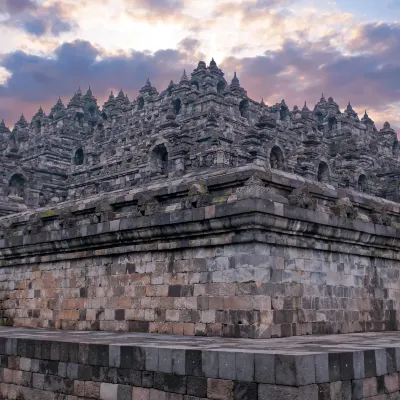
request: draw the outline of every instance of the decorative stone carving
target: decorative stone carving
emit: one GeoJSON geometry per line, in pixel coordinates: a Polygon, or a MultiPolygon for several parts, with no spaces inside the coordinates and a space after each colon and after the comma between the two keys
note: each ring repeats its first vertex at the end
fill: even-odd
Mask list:
{"type": "Polygon", "coordinates": [[[251,198],[255,198],[268,199],[269,195],[269,188],[266,188],[264,183],[257,173],[256,173],[244,183],[244,186],[237,189],[236,192],[238,200],[241,200],[251,198]]]}
{"type": "Polygon", "coordinates": [[[203,207],[209,205],[211,201],[211,197],[209,193],[208,188],[202,180],[191,185],[190,190],[189,188],[188,196],[181,200],[181,208],[184,209],[196,208],[203,207]]]}
{"type": "Polygon", "coordinates": [[[71,228],[75,226],[75,219],[70,211],[71,210],[65,210],[60,213],[59,225],[61,229],[66,229],[71,228]]]}
{"type": "Polygon", "coordinates": [[[371,215],[371,220],[376,224],[384,225],[388,226],[392,226],[393,222],[393,217],[389,214],[388,210],[389,211],[387,206],[384,205],[374,210],[371,215]]]}
{"type": "Polygon", "coordinates": [[[299,188],[294,189],[290,195],[288,196],[289,204],[296,207],[313,210],[315,211],[317,206],[316,200],[313,198],[311,194],[307,185],[304,186],[299,188]]]}
{"type": "Polygon", "coordinates": [[[159,210],[160,205],[158,201],[155,197],[148,193],[144,193],[146,194],[139,194],[137,198],[137,206],[136,211],[139,217],[140,216],[146,216],[156,214],[159,210]]]}
{"type": "Polygon", "coordinates": [[[343,197],[345,198],[337,199],[335,203],[331,208],[332,213],[337,216],[344,217],[351,219],[357,219],[358,214],[357,210],[353,205],[351,201],[348,197],[343,197]]]}

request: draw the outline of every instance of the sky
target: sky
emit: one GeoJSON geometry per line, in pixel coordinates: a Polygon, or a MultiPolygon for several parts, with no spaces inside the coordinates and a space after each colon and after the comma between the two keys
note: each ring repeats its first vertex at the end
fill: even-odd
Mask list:
{"type": "Polygon", "coordinates": [[[332,96],[343,111],[349,102],[362,117],[365,109],[380,129],[386,120],[400,133],[400,0],[135,0],[0,0],[0,115],[10,127],[18,120],[22,111],[29,121],[41,105],[47,114],[60,95],[65,105],[79,87],[84,91],[90,86],[101,105],[112,90],[117,92],[122,88],[132,101],[148,77],[159,92],[165,89],[170,81],[179,82],[184,69],[190,73],[201,59],[208,64],[213,56],[229,83],[235,70],[242,85],[252,99],[272,105],[284,99],[291,109],[294,105],[314,107],[323,92],[326,97],[332,96]]]}

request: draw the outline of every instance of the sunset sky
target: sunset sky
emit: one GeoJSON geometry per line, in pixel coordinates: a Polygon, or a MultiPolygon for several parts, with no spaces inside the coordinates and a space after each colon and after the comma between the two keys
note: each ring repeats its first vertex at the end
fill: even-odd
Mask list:
{"type": "Polygon", "coordinates": [[[270,105],[285,100],[289,107],[315,104],[323,92],[326,97],[332,96],[342,109],[350,102],[360,115],[366,109],[379,128],[387,119],[400,133],[400,0],[194,0],[0,0],[0,116],[11,126],[23,111],[29,120],[40,106],[47,112],[60,96],[66,104],[78,87],[85,91],[89,85],[101,105],[111,90],[117,91],[122,88],[132,101],[149,76],[153,85],[160,91],[164,90],[171,79],[178,83],[184,68],[189,74],[201,59],[208,64],[213,56],[229,83],[236,70],[241,84],[252,98],[270,105]]]}

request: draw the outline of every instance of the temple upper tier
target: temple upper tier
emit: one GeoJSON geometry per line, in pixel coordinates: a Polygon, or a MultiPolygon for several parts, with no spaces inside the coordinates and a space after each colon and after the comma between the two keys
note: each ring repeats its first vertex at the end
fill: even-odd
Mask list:
{"type": "Polygon", "coordinates": [[[235,73],[230,83],[226,80],[224,74],[213,59],[208,66],[202,60],[190,75],[183,71],[179,83],[171,82],[160,94],[148,78],[133,101],[121,90],[115,96],[112,92],[101,109],[90,88],[84,93],[79,89],[65,106],[60,98],[47,114],[40,108],[29,123],[22,113],[11,132],[1,120],[0,127],[0,158],[1,170],[0,193],[0,215],[4,215],[135,186],[147,185],[154,180],[163,180],[212,171],[218,168],[234,168],[253,163],[261,168],[278,170],[338,188],[346,188],[399,202],[400,161],[397,135],[387,122],[379,132],[367,112],[360,118],[350,104],[342,111],[332,97],[326,99],[323,95],[315,106],[289,109],[284,100],[272,106],[250,99],[235,73]]]}

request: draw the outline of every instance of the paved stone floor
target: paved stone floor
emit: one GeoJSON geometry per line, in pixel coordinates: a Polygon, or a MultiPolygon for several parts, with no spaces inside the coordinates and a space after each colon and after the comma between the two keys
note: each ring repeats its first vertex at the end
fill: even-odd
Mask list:
{"type": "Polygon", "coordinates": [[[214,337],[193,337],[174,335],[164,335],[148,334],[81,331],[70,331],[0,327],[0,337],[63,341],[83,343],[143,346],[148,347],[215,350],[231,350],[249,352],[258,352],[276,354],[300,355],[310,353],[328,353],[360,351],[387,348],[400,347],[400,332],[385,332],[314,336],[300,336],[272,339],[238,339],[214,337]]]}

